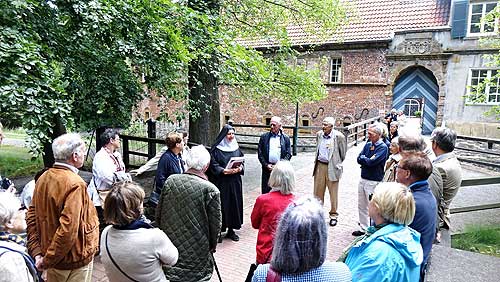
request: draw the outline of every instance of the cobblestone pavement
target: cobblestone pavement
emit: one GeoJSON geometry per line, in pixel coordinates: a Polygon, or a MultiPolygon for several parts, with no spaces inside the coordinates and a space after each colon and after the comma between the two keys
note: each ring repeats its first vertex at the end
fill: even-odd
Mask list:
{"type": "MultiPolygon", "coordinates": [[[[250,265],[255,259],[255,247],[257,231],[251,227],[250,216],[255,200],[260,194],[260,169],[256,154],[246,154],[246,172],[243,179],[244,191],[244,224],[237,234],[241,237],[238,243],[225,238],[218,246],[215,256],[217,264],[223,280],[233,282],[244,281],[250,265]]],[[[363,146],[349,148],[344,165],[344,174],[340,181],[339,192],[339,221],[337,227],[329,227],[327,260],[336,260],[344,249],[353,239],[352,233],[357,227],[357,187],[360,177],[360,169],[355,159],[363,146]]],[[[313,186],[312,172],[313,168],[314,153],[302,153],[292,158],[292,164],[296,171],[296,178],[297,188],[295,194],[299,197],[312,194],[313,186]]],[[[93,281],[103,282],[108,281],[99,257],[94,260],[94,268],[93,281]]],[[[487,171],[464,172],[464,177],[471,177],[485,175],[487,171]]],[[[324,209],[326,219],[328,219],[329,201],[328,191],[325,196],[326,201],[324,209]]],[[[211,281],[219,281],[216,272],[214,271],[211,281]]],[[[460,198],[467,198],[466,195],[460,198]]]]}

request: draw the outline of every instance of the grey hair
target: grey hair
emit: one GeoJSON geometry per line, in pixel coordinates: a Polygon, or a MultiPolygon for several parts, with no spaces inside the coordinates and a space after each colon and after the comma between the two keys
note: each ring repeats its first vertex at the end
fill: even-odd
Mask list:
{"type": "Polygon", "coordinates": [[[269,182],[268,181],[269,186],[275,189],[280,190],[281,194],[287,195],[292,193],[295,189],[295,173],[293,168],[289,161],[282,160],[278,162],[274,167],[270,175],[269,182]]]}
{"type": "Polygon", "coordinates": [[[400,148],[400,151],[410,152],[414,151],[415,152],[421,152],[425,151],[427,145],[426,144],[424,139],[420,134],[416,134],[412,135],[404,134],[406,135],[402,135],[398,136],[398,144],[400,148]]]}
{"type": "Polygon", "coordinates": [[[389,124],[392,126],[393,125],[397,127],[399,127],[399,122],[397,121],[393,121],[389,124]]]}
{"type": "Polygon", "coordinates": [[[288,274],[302,273],[314,268],[321,266],[324,262],[326,257],[327,237],[328,234],[324,216],[323,209],[319,201],[313,197],[309,196],[298,200],[288,206],[282,215],[277,228],[275,237],[271,263],[272,268],[278,272],[288,274]]]}
{"type": "Polygon", "coordinates": [[[17,211],[21,208],[21,204],[18,198],[15,197],[12,193],[6,192],[0,192],[0,230],[6,230],[5,225],[11,221],[14,217],[15,216],[17,211]]]}
{"type": "Polygon", "coordinates": [[[382,137],[383,135],[384,130],[384,126],[382,126],[382,124],[378,122],[375,123],[371,124],[370,124],[368,128],[370,128],[377,132],[376,133],[382,137]]]}
{"type": "Polygon", "coordinates": [[[192,147],[190,151],[190,157],[186,160],[187,164],[187,166],[195,170],[202,171],[210,162],[210,154],[203,145],[199,145],[192,147]]]}
{"type": "Polygon", "coordinates": [[[281,118],[277,116],[273,116],[271,119],[271,121],[275,121],[279,124],[281,125],[282,124],[282,120],[281,118]]]}
{"type": "Polygon", "coordinates": [[[434,129],[431,135],[431,140],[435,142],[439,148],[446,152],[451,152],[454,150],[457,137],[457,136],[456,132],[451,129],[444,127],[439,127],[434,129]]]}
{"type": "Polygon", "coordinates": [[[52,146],[53,153],[55,161],[59,161],[66,162],[70,159],[73,153],[77,152],[77,149],[85,144],[80,135],[76,133],[67,133],[69,134],[64,134],[58,137],[53,141],[52,146]]]}
{"type": "Polygon", "coordinates": [[[111,139],[114,139],[120,133],[118,129],[112,128],[108,128],[101,134],[100,138],[102,145],[106,145],[106,144],[110,143],[111,139]]]}

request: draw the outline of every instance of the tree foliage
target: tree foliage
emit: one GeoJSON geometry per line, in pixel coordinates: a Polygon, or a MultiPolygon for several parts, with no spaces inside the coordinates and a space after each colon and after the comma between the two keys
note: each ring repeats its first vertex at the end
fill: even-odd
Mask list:
{"type": "MultiPolygon", "coordinates": [[[[482,78],[480,82],[476,85],[469,87],[465,98],[468,102],[476,104],[483,104],[488,103],[488,93],[493,93],[500,90],[499,80],[500,82],[500,71],[494,71],[494,75],[488,78],[482,78]]],[[[480,39],[480,44],[484,47],[496,50],[500,50],[500,39],[497,37],[485,37],[480,39]]],[[[497,22],[500,17],[500,8],[498,4],[494,9],[483,18],[481,20],[482,24],[489,24],[497,22]]],[[[500,51],[494,54],[484,55],[486,66],[498,69],[500,68],[500,51]]],[[[500,104],[491,106],[489,110],[484,113],[487,116],[491,116],[500,121],[500,104]]],[[[498,100],[493,102],[500,103],[498,100]]]]}
{"type": "MultiPolygon", "coordinates": [[[[201,70],[219,82],[235,87],[243,98],[252,99],[264,96],[271,96],[298,102],[315,100],[324,97],[325,89],[317,70],[309,70],[291,63],[298,54],[291,46],[287,27],[300,26],[317,41],[329,37],[346,19],[346,13],[338,0],[222,0],[205,1],[197,0],[60,0],[0,0],[0,106],[0,119],[20,120],[29,135],[29,143],[33,153],[41,152],[42,144],[49,142],[55,133],[55,123],[73,130],[88,130],[103,125],[126,127],[129,123],[132,109],[143,97],[146,92],[151,90],[170,99],[186,99],[193,88],[203,89],[204,80],[198,77],[201,70]],[[243,39],[258,37],[277,42],[270,55],[241,44],[243,39]],[[194,61],[198,71],[191,67],[194,61]]],[[[195,117],[202,100],[190,101],[189,111],[195,117]]]]}

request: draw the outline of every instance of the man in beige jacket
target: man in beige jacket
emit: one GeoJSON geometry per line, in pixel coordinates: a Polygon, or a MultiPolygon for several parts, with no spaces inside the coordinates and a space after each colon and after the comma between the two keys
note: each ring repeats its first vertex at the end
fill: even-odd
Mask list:
{"type": "Polygon", "coordinates": [[[333,226],[337,225],[337,220],[338,214],[337,210],[338,204],[338,184],[343,171],[342,163],[345,158],[347,149],[347,145],[345,137],[341,132],[334,130],[335,120],[333,117],[326,117],[322,122],[323,127],[321,131],[317,132],[317,145],[315,163],[313,174],[314,178],[314,195],[323,203],[326,186],[329,190],[331,207],[329,212],[330,218],[329,225],[333,226]]]}

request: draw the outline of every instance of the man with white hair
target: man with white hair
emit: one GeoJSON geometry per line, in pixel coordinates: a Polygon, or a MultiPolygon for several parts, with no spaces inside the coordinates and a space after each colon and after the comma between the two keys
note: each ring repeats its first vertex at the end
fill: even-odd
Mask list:
{"type": "MultiPolygon", "coordinates": [[[[441,176],[442,182],[442,201],[443,201],[438,210],[439,222],[439,229],[450,229],[450,218],[449,209],[452,201],[461,185],[462,175],[461,165],[453,151],[454,151],[457,135],[454,130],[444,127],[439,127],[434,129],[431,135],[432,149],[437,158],[433,160],[433,164],[438,170],[441,176]]],[[[440,240],[440,232],[438,232],[437,239],[440,240]]]]}
{"type": "Polygon", "coordinates": [[[165,274],[168,281],[209,281],[213,271],[213,261],[211,257],[211,252],[215,252],[218,236],[221,228],[222,220],[220,193],[217,187],[209,181],[205,173],[210,163],[210,155],[203,145],[191,148],[191,157],[188,161],[188,170],[183,174],[173,174],[165,181],[156,212],[156,220],[159,228],[164,231],[178,250],[179,256],[176,266],[166,266],[165,274]]]}
{"type": "Polygon", "coordinates": [[[377,184],[382,181],[384,174],[384,166],[388,156],[388,148],[381,138],[383,130],[383,125],[379,123],[375,123],[370,125],[368,129],[368,137],[369,141],[367,142],[358,156],[357,161],[361,166],[361,178],[358,187],[358,203],[359,225],[361,230],[357,230],[352,233],[353,236],[360,236],[365,234],[366,229],[370,226],[370,222],[368,214],[368,206],[371,197],[377,184]]]}
{"type": "Polygon", "coordinates": [[[52,148],[55,161],[54,165],[41,175],[35,183],[35,192],[27,216],[28,249],[31,256],[35,258],[36,266],[40,271],[47,270],[47,281],[87,281],[92,281],[93,258],[98,249],[99,237],[99,224],[96,210],[87,192],[86,182],[78,175],[78,168],[82,167],[85,157],[85,145],[79,134],[63,134],[53,141],[52,148]]]}
{"type": "Polygon", "coordinates": [[[273,116],[270,122],[271,130],[260,137],[258,147],[258,159],[262,166],[261,189],[262,194],[268,193],[271,189],[268,184],[271,171],[276,163],[281,160],[290,160],[292,156],[291,152],[290,139],[281,129],[281,117],[273,116]]]}
{"type": "Polygon", "coordinates": [[[342,163],[346,157],[347,145],[345,137],[342,133],[334,129],[335,121],[334,117],[326,117],[322,123],[323,129],[317,132],[316,140],[317,142],[315,164],[313,172],[314,180],[314,196],[318,198],[323,204],[324,200],[325,188],[328,187],[330,199],[330,209],[329,214],[330,218],[329,222],[330,226],[336,226],[338,221],[338,214],[337,210],[338,206],[338,189],[339,181],[343,171],[342,163]]]}

